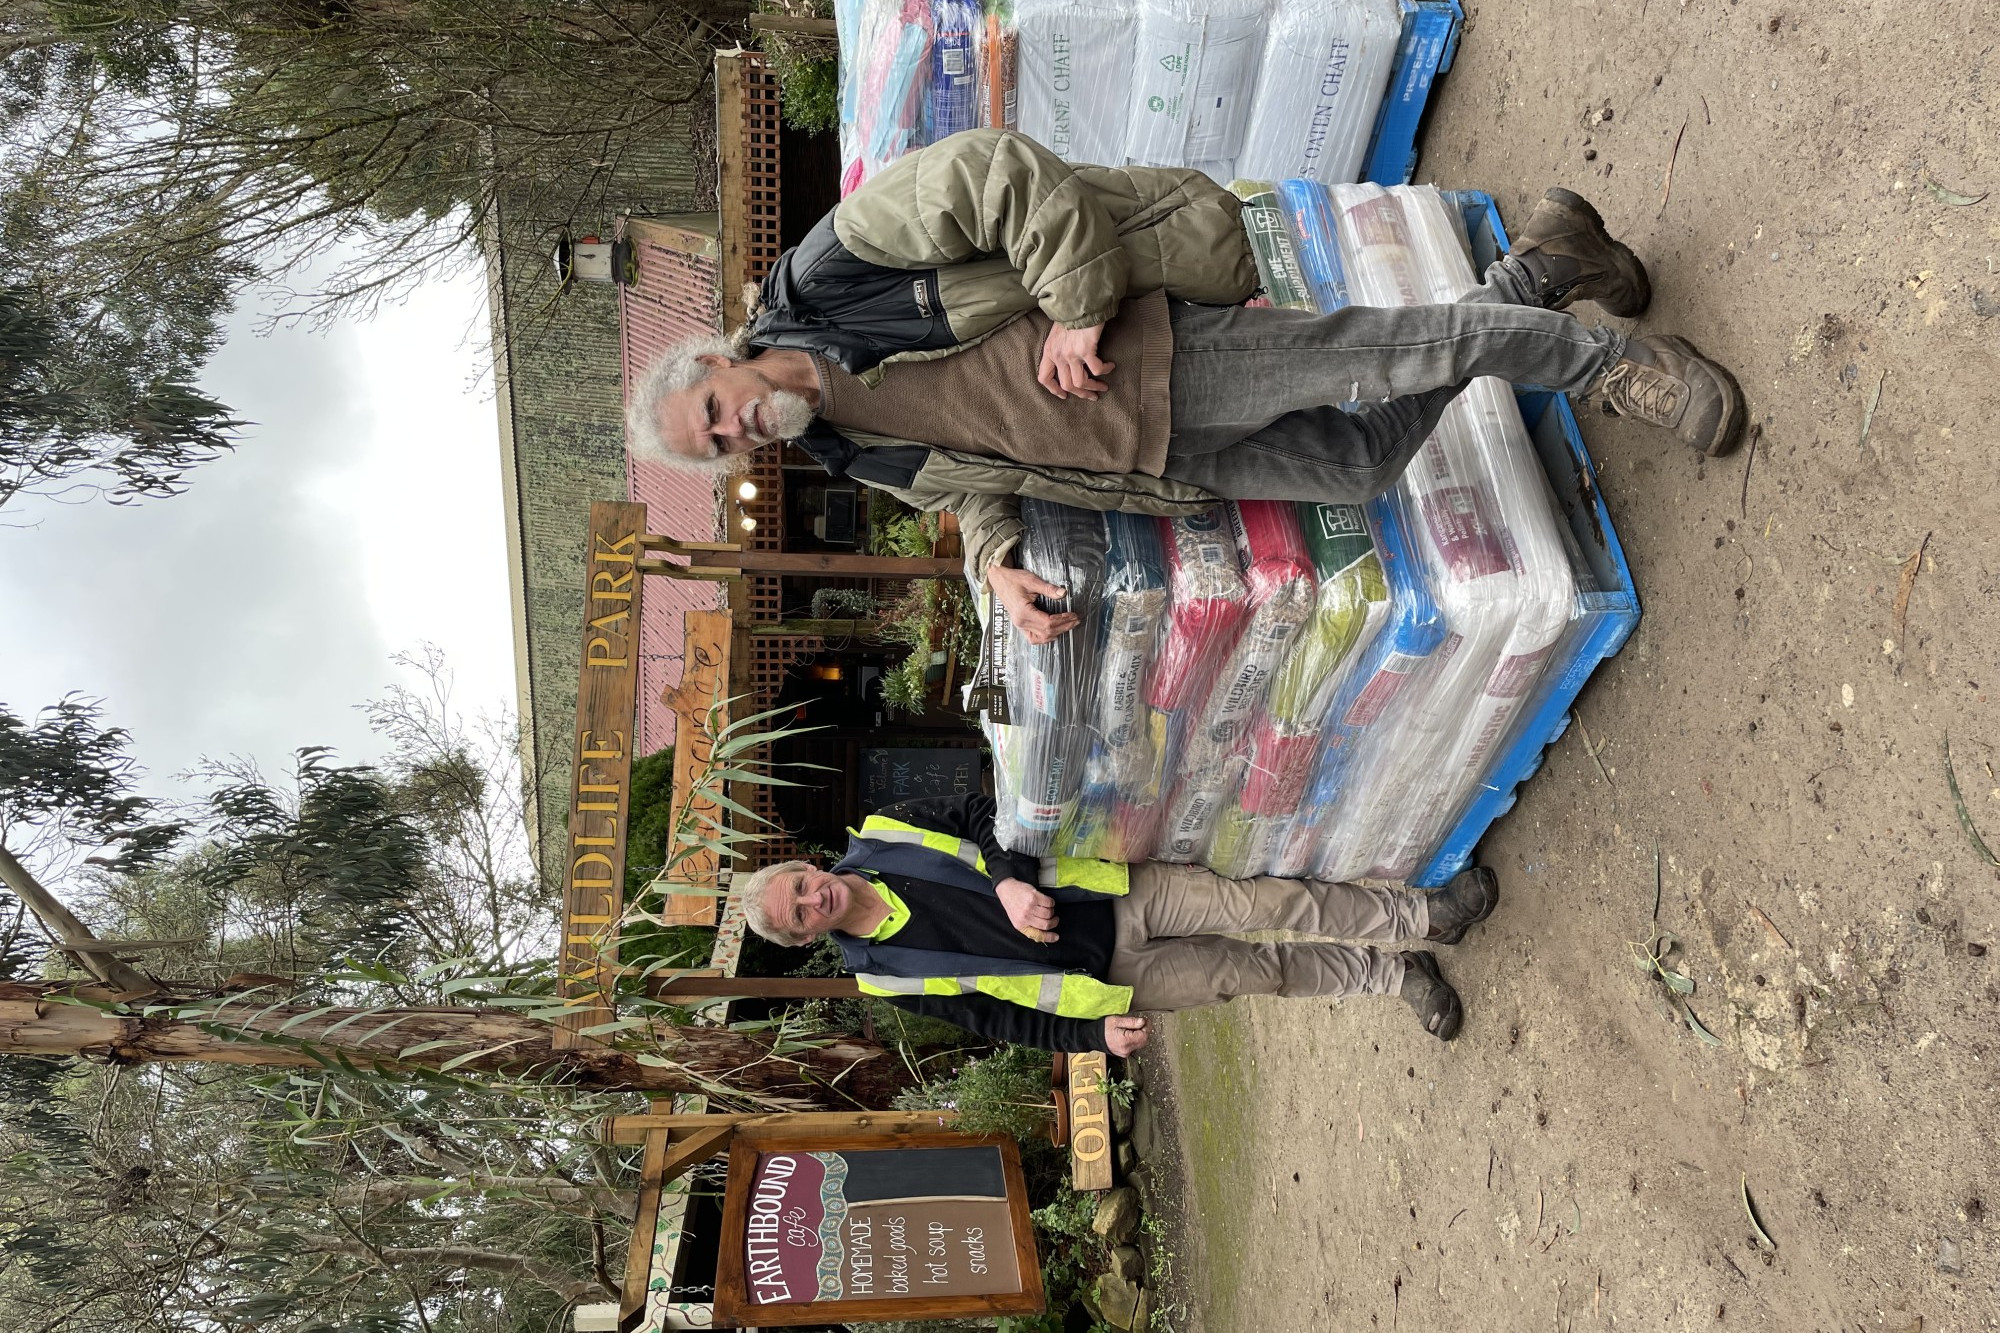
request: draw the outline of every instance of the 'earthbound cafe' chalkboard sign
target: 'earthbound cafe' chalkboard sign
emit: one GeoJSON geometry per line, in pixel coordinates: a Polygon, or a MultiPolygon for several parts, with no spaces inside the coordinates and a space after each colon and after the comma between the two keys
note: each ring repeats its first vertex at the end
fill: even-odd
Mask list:
{"type": "Polygon", "coordinates": [[[715,1301],[718,1316],[740,1327],[1040,1312],[1045,1303],[1016,1146],[1010,1139],[939,1133],[820,1138],[743,1133],[732,1145],[715,1301]]]}

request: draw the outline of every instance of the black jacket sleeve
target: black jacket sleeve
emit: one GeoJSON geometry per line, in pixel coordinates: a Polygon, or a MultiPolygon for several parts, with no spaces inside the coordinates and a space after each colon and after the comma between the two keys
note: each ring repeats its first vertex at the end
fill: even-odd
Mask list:
{"type": "Polygon", "coordinates": [[[993,799],[980,791],[958,796],[913,798],[881,808],[875,813],[923,828],[946,833],[978,844],[994,881],[1012,877],[1031,885],[1038,883],[1040,859],[1004,850],[998,843],[994,831],[996,808],[993,799]]]}
{"type": "Polygon", "coordinates": [[[1106,1051],[1104,1019],[1076,1019],[1047,1014],[983,994],[952,996],[887,996],[889,1002],[910,1012],[947,1021],[988,1040],[1024,1045],[1051,1051],[1106,1051]]]}

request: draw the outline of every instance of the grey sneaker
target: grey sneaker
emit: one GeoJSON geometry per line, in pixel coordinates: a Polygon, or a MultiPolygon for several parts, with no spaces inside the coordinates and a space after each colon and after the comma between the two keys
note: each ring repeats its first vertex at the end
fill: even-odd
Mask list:
{"type": "Polygon", "coordinates": [[[1427,1031],[1448,1043],[1458,1034],[1463,1018],[1462,1004],[1456,991],[1442,977],[1433,955],[1427,952],[1402,952],[1401,957],[1406,967],[1399,994],[1410,1004],[1427,1031]]]}
{"type": "Polygon", "coordinates": [[[1444,888],[1428,896],[1429,926],[1425,939],[1431,942],[1453,945],[1460,943],[1471,926],[1489,917],[1497,905],[1499,894],[1497,877],[1491,869],[1483,866],[1474,866],[1458,873],[1444,888]]]}
{"type": "Polygon", "coordinates": [[[1623,356],[1587,392],[1613,412],[1673,431],[1685,443],[1709,456],[1725,455],[1735,448],[1743,433],[1747,411],[1736,379],[1722,366],[1701,356],[1684,338],[1648,335],[1628,339],[1623,356]]]}
{"type": "Polygon", "coordinates": [[[1641,315],[1650,303],[1650,281],[1643,265],[1628,247],[1610,236],[1594,206],[1567,189],[1553,188],[1545,193],[1507,255],[1533,280],[1542,307],[1561,311],[1577,300],[1591,300],[1612,316],[1627,318],[1641,315]]]}

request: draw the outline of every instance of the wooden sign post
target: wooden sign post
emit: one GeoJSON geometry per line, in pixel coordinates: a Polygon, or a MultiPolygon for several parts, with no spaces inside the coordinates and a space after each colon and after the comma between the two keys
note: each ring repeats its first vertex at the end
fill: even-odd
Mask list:
{"type": "Polygon", "coordinates": [[[647,527],[644,505],[598,501],[591,506],[585,571],[587,582],[569,820],[560,995],[573,1006],[552,1035],[554,1048],[572,1048],[590,1042],[584,1030],[614,1019],[612,992],[617,966],[618,924],[622,915],[634,716],[636,711],[642,578],[637,564],[647,527]]]}
{"type": "Polygon", "coordinates": [[[1017,1147],[1011,1138],[930,1132],[836,1137],[776,1129],[744,1129],[731,1145],[714,1301],[718,1324],[761,1327],[1039,1313],[1045,1300],[1017,1147]]]}

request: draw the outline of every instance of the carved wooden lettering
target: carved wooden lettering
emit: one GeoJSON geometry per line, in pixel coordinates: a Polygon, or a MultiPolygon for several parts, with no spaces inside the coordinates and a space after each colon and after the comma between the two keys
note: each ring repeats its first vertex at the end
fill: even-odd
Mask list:
{"type": "Polygon", "coordinates": [[[1079,1191],[1106,1191],[1113,1185],[1113,1153],[1108,1101],[1104,1089],[1108,1076],[1107,1057],[1101,1052],[1071,1053],[1067,1065],[1073,1188],[1079,1191]]]}
{"type": "Polygon", "coordinates": [[[573,1009],[559,1024],[552,1043],[562,1049],[590,1042],[583,1030],[613,1020],[619,921],[622,914],[637,678],[638,635],[642,584],[634,564],[647,525],[644,505],[601,502],[592,505],[586,551],[586,582],[565,890],[560,993],[573,1009]]]}

